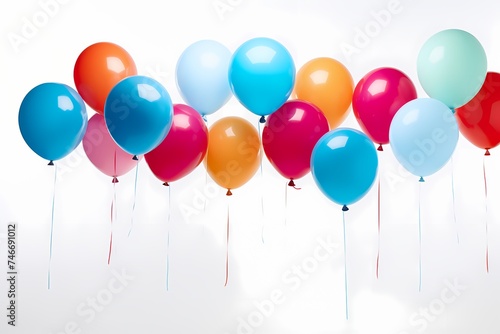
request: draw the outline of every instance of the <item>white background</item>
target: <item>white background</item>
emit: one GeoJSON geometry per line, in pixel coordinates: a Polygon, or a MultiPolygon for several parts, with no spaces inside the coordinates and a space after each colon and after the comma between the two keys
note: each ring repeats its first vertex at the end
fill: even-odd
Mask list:
{"type": "MultiPolygon", "coordinates": [[[[388,146],[380,155],[381,199],[382,203],[380,277],[374,276],[377,251],[377,200],[376,187],[346,214],[350,320],[345,320],[342,221],[341,208],[325,199],[309,176],[297,181],[302,191],[289,190],[285,208],[285,182],[265,160],[262,171],[230,198],[231,224],[229,283],[224,287],[225,233],[228,199],[207,177],[203,167],[171,186],[170,224],[168,190],[152,175],[144,161],[139,164],[137,199],[133,213],[135,171],[123,176],[117,186],[118,215],[114,227],[115,243],[111,266],[106,265],[110,228],[110,207],[113,191],[111,182],[88,162],[81,147],[58,163],[51,290],[46,289],[54,169],[30,150],[21,137],[17,122],[18,109],[25,93],[42,82],[61,82],[74,86],[72,74],[75,60],[84,47],[101,40],[117,43],[130,52],[141,74],[151,76],[165,85],[175,103],[183,103],[175,85],[175,63],[184,49],[199,39],[214,39],[234,50],[248,38],[263,36],[277,39],[290,50],[298,68],[313,57],[328,56],[345,63],[356,82],[367,72],[380,66],[395,66],[411,76],[421,96],[425,96],[416,76],[417,53],[427,38],[444,28],[464,28],[478,38],[487,52],[489,71],[500,71],[500,5],[495,1],[479,0],[473,2],[400,0],[395,13],[381,25],[372,14],[388,8],[390,1],[209,0],[173,1],[62,1],[47,22],[40,21],[38,31],[16,47],[8,40],[43,10],[38,0],[4,2],[1,6],[0,111],[0,238],[5,237],[7,222],[18,222],[18,308],[16,329],[6,325],[7,281],[0,279],[0,327],[2,333],[222,333],[312,333],[390,333],[498,333],[500,304],[500,237],[498,203],[500,198],[499,153],[495,148],[486,160],[489,192],[485,200],[482,165],[484,153],[461,137],[453,161],[422,184],[399,167],[388,146]],[[320,240],[332,240],[339,245],[325,261],[312,258],[320,240]],[[418,291],[419,278],[418,205],[421,186],[422,233],[422,291],[418,291]],[[133,278],[116,294],[108,290],[116,272],[124,271],[133,278]],[[170,273],[168,292],[165,286],[166,237],[170,225],[170,273]],[[280,302],[262,314],[256,304],[265,304],[273,293],[281,293],[280,302]],[[80,311],[92,308],[87,304],[93,297],[106,302],[93,317],[80,311]],[[490,273],[485,270],[486,221],[489,229],[490,273]],[[361,46],[355,36],[365,28],[372,29],[368,42],[361,46]],[[304,265],[311,272],[300,279],[290,268],[304,265]],[[346,55],[340,46],[357,46],[356,54],[346,55]],[[217,11],[214,5],[226,4],[226,11],[217,11]],[[455,189],[455,213],[453,206],[452,177],[455,189]],[[448,285],[460,285],[455,294],[448,285]],[[126,237],[133,219],[132,235],[126,237]]],[[[257,124],[257,118],[233,99],[209,119],[209,125],[222,116],[239,115],[257,124]]],[[[5,238],[1,240],[0,267],[6,273],[5,238]]],[[[352,112],[343,126],[358,127],[352,112]]]]}

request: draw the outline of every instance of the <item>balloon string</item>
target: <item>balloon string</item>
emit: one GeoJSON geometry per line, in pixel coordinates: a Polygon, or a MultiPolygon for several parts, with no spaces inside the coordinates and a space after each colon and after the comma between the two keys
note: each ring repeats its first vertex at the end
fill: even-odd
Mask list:
{"type": "Polygon", "coordinates": [[[111,203],[110,216],[110,240],[109,245],[108,262],[107,260],[108,265],[110,265],[113,243],[113,224],[115,216],[115,212],[116,194],[116,183],[113,183],[113,195],[111,203]]]}
{"type": "Polygon", "coordinates": [[[379,174],[378,183],[378,192],[377,190],[378,196],[378,224],[378,246],[376,264],[376,274],[377,280],[379,277],[379,270],[380,250],[380,240],[381,220],[381,187],[380,176],[379,174]]]}
{"type": "Polygon", "coordinates": [[[171,187],[168,187],[168,208],[167,229],[167,244],[166,265],[166,289],[168,292],[169,288],[169,268],[170,240],[170,234],[171,214],[171,187]]]}
{"type": "Polygon", "coordinates": [[[49,258],[48,275],[47,280],[48,278],[48,288],[50,291],[51,287],[51,269],[53,250],[53,236],[55,212],[56,187],[57,179],[57,165],[55,165],[53,188],[52,206],[51,211],[51,220],[50,231],[49,252],[49,258]]]}
{"type": "Polygon", "coordinates": [[[486,272],[489,273],[489,253],[488,232],[488,198],[487,179],[485,159],[483,156],[483,176],[484,180],[485,200],[485,224],[486,244],[486,252],[485,256],[486,266],[486,272]]]}
{"type": "Polygon", "coordinates": [[[451,177],[452,193],[452,197],[453,215],[454,223],[456,227],[456,235],[457,243],[460,244],[459,232],[456,214],[455,194],[455,186],[454,177],[453,160],[453,156],[451,159],[451,177]]]}
{"type": "MultiPolygon", "coordinates": [[[[265,226],[264,221],[265,221],[264,206],[264,191],[265,190],[261,189],[261,209],[262,221],[261,236],[261,240],[263,244],[264,242],[264,230],[265,226]]],[[[261,183],[264,184],[263,165],[263,156],[264,155],[260,154],[260,169],[261,183]]],[[[259,137],[262,138],[261,128],[260,124],[260,120],[259,122],[257,122],[259,137]]]]}
{"type": "Polygon", "coordinates": [[[345,211],[342,212],[343,218],[343,229],[344,249],[344,278],[345,298],[345,313],[346,319],[347,321],[349,317],[348,296],[348,285],[347,264],[347,255],[346,234],[346,230],[345,215],[345,211]]]}
{"type": "Polygon", "coordinates": [[[287,218],[288,208],[287,210],[288,204],[288,182],[286,182],[285,185],[285,206],[284,219],[285,227],[287,224],[287,218]]]}
{"type": "Polygon", "coordinates": [[[135,177],[134,190],[134,194],[132,210],[131,219],[131,223],[130,228],[128,233],[128,237],[130,237],[134,224],[134,214],[136,205],[137,193],[137,188],[138,174],[139,164],[139,160],[137,160],[135,177]]]}
{"type": "Polygon", "coordinates": [[[419,183],[419,189],[418,210],[418,230],[419,250],[419,292],[421,291],[422,287],[422,243],[421,222],[421,191],[422,183],[419,183]]]}
{"type": "Polygon", "coordinates": [[[229,208],[229,204],[228,202],[227,213],[226,233],[226,254],[225,273],[225,282],[224,286],[226,287],[228,283],[229,269],[229,247],[230,227],[230,221],[229,208]]]}

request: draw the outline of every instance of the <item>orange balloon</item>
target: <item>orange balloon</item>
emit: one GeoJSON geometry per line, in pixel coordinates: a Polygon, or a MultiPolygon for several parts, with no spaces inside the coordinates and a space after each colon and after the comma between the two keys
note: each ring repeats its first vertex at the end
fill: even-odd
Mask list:
{"type": "Polygon", "coordinates": [[[260,165],[261,144],[259,134],[253,125],[248,121],[242,118],[234,116],[230,116],[218,120],[209,128],[209,140],[207,153],[205,157],[204,163],[211,178],[219,185],[228,190],[227,196],[232,194],[230,190],[240,187],[253,177],[260,165]]]}
{"type": "Polygon", "coordinates": [[[351,104],[354,87],[353,78],[345,66],[336,60],[331,58],[324,57],[311,60],[302,66],[297,73],[294,90],[295,96],[299,99],[309,102],[315,105],[323,112],[327,119],[331,130],[338,127],[348,115],[348,111],[351,104]]]}
{"type": "Polygon", "coordinates": [[[115,44],[107,42],[101,42],[89,46],[78,57],[74,67],[74,80],[76,88],[78,92],[86,103],[93,109],[100,114],[104,114],[104,105],[107,97],[112,88],[120,81],[128,76],[137,75],[137,71],[135,63],[126,50],[115,44]]]}

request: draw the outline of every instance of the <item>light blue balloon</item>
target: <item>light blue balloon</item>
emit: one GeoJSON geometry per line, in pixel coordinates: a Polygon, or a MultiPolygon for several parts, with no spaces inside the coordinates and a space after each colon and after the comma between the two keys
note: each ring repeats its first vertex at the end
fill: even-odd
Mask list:
{"type": "Polygon", "coordinates": [[[347,206],[358,201],[367,194],[374,182],[377,174],[378,166],[378,159],[377,152],[373,143],[367,136],[358,130],[347,128],[338,128],[327,133],[322,137],[314,147],[311,159],[311,170],[313,178],[319,188],[331,201],[344,206],[343,210],[347,210],[347,206]]]}
{"type": "Polygon", "coordinates": [[[30,90],[23,100],[20,107],[18,118],[19,127],[23,138],[29,147],[42,158],[52,161],[61,159],[73,151],[80,143],[85,133],[88,122],[88,118],[84,102],[78,93],[73,89],[65,84],[57,83],[43,83],[30,90]]]}
{"type": "Polygon", "coordinates": [[[234,94],[241,104],[254,114],[262,116],[268,115],[274,112],[286,102],[292,92],[295,80],[295,67],[293,59],[291,55],[283,45],[273,39],[260,37],[249,40],[242,44],[235,52],[231,60],[229,72],[229,81],[234,94]]]}
{"type": "Polygon", "coordinates": [[[421,84],[426,93],[432,98],[438,99],[451,108],[457,108],[465,104],[473,98],[480,89],[485,80],[487,71],[487,59],[485,51],[479,41],[472,35],[466,31],[455,29],[450,29],[439,32],[428,39],[422,47],[418,55],[417,64],[418,77],[421,84]]]}
{"type": "Polygon", "coordinates": [[[196,110],[203,116],[211,114],[218,110],[228,102],[232,95],[227,75],[231,58],[231,53],[225,46],[218,42],[210,40],[202,40],[192,44],[183,51],[177,63],[176,70],[176,78],[177,86],[184,101],[196,110]]]}
{"type": "Polygon", "coordinates": [[[389,139],[392,150],[397,159],[403,167],[414,175],[422,177],[430,175],[441,169],[450,159],[457,145],[459,134],[458,125],[452,110],[439,100],[428,98],[420,98],[408,102],[399,109],[392,120],[389,132],[389,139]]]}
{"type": "Polygon", "coordinates": [[[110,92],[105,102],[104,113],[106,124],[111,136],[119,147],[130,154],[139,155],[147,153],[159,145],[167,135],[171,127],[173,119],[173,107],[170,96],[167,91],[160,83],[153,79],[145,76],[138,75],[129,77],[123,79],[114,86],[110,92]]]}

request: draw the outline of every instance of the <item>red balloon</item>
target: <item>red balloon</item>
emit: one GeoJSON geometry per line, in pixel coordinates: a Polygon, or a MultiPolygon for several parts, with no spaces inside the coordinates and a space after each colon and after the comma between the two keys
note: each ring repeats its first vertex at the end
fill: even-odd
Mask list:
{"type": "Polygon", "coordinates": [[[492,72],[488,72],[484,83],[480,90],[473,99],[460,108],[456,108],[455,113],[458,123],[459,129],[466,139],[476,146],[487,150],[485,154],[489,155],[488,149],[495,148],[500,142],[500,73],[492,72]]]}
{"type": "Polygon", "coordinates": [[[180,104],[175,104],[173,122],[170,130],[161,144],[145,155],[145,159],[149,167],[155,176],[166,184],[178,180],[192,172],[203,160],[206,154],[208,145],[208,130],[200,114],[194,109],[186,105],[180,104]]]}
{"type": "MultiPolygon", "coordinates": [[[[82,141],[84,150],[86,155],[92,164],[103,173],[113,178],[113,183],[119,182],[117,177],[125,174],[135,167],[138,161],[133,160],[133,156],[121,149],[113,140],[106,126],[104,117],[100,114],[95,114],[90,119],[84,136],[82,141]]],[[[139,161],[143,156],[138,156],[139,161]]]]}
{"type": "Polygon", "coordinates": [[[380,145],[378,150],[382,150],[382,144],[389,144],[389,131],[390,125],[395,114],[403,105],[412,100],[417,98],[417,93],[414,85],[408,76],[396,69],[392,68],[378,68],[368,73],[359,81],[354,90],[352,106],[354,114],[363,131],[369,136],[372,141],[380,145]]]}
{"type": "Polygon", "coordinates": [[[326,118],[319,108],[310,103],[300,100],[291,100],[286,102],[276,111],[269,116],[263,130],[262,137],[263,148],[268,159],[276,170],[283,176],[288,179],[292,180],[300,178],[307,174],[310,170],[310,162],[313,149],[315,145],[322,136],[329,131],[329,126],[326,118]]]}

